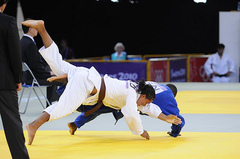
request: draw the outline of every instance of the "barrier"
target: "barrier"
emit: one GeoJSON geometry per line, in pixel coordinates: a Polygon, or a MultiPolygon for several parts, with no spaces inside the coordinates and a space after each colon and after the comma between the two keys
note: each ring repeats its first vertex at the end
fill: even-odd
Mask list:
{"type": "Polygon", "coordinates": [[[153,58],[149,59],[148,70],[149,71],[147,80],[158,82],[186,82],[187,80],[187,58],[185,57],[181,57],[179,58],[153,58]]]}
{"type": "Polygon", "coordinates": [[[107,61],[111,60],[111,57],[109,56],[104,56],[103,55],[102,60],[107,61]]]}
{"type": "Polygon", "coordinates": [[[122,80],[133,80],[131,81],[139,80],[142,78],[146,79],[146,73],[147,61],[119,61],[115,62],[111,61],[104,61],[100,60],[96,61],[90,61],[86,62],[82,61],[75,61],[69,60],[70,63],[76,66],[80,66],[84,67],[89,68],[93,66],[96,68],[101,75],[108,74],[110,77],[115,78],[122,80]]]}
{"type": "MultiPolygon", "coordinates": [[[[147,60],[155,58],[167,58],[182,57],[187,57],[193,54],[149,54],[148,55],[144,55],[143,58],[143,60],[147,60]]],[[[199,54],[194,54],[195,55],[205,55],[201,53],[197,53],[199,54]]]]}
{"type": "MultiPolygon", "coordinates": [[[[127,55],[127,60],[135,60],[142,61],[142,55],[127,55]]],[[[111,60],[111,56],[104,56],[103,55],[102,60],[107,61],[111,60]]]]}
{"type": "Polygon", "coordinates": [[[141,61],[142,59],[142,55],[127,55],[127,59],[130,60],[136,60],[141,61]]]}
{"type": "MultiPolygon", "coordinates": [[[[149,61],[141,60],[143,61],[133,61],[129,60],[123,61],[115,61],[93,60],[88,60],[84,59],[80,60],[67,60],[71,63],[76,66],[81,66],[89,68],[93,66],[98,70],[101,75],[107,74],[111,77],[116,78],[122,80],[139,80],[142,78],[146,79],[150,81],[161,82],[210,82],[211,77],[208,77],[205,73],[204,68],[204,64],[210,55],[190,55],[184,54],[187,56],[179,57],[173,57],[177,55],[172,55],[172,57],[166,58],[150,58],[149,61]]],[[[167,55],[162,55],[165,56],[167,55]]]]}

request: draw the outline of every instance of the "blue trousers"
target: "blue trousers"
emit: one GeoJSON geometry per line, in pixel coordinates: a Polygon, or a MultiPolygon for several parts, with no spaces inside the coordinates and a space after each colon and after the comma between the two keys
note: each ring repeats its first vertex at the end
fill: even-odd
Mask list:
{"type": "Polygon", "coordinates": [[[181,115],[177,115],[182,121],[182,123],[178,125],[172,124],[171,129],[172,129],[171,134],[172,132],[173,137],[177,137],[181,131],[183,127],[185,124],[185,120],[181,115]]]}
{"type": "Polygon", "coordinates": [[[117,121],[123,117],[123,115],[120,110],[116,110],[109,107],[107,107],[103,105],[96,111],[93,113],[87,116],[83,115],[86,114],[84,113],[92,109],[93,107],[94,106],[81,105],[77,110],[77,111],[82,112],[75,120],[74,122],[77,127],[79,128],[85,124],[86,123],[91,121],[97,117],[98,116],[105,113],[112,113],[115,119],[116,119],[116,123],[115,123],[116,125],[117,121]]]}
{"type": "Polygon", "coordinates": [[[173,137],[177,137],[181,131],[183,127],[185,124],[185,119],[180,115],[178,107],[175,105],[167,105],[169,106],[160,105],[160,109],[161,109],[163,114],[168,115],[173,114],[171,115],[175,115],[182,120],[182,123],[178,125],[172,124],[171,129],[172,129],[171,132],[173,136],[173,137]]]}
{"type": "MultiPolygon", "coordinates": [[[[97,111],[93,113],[88,116],[84,116],[84,112],[85,112],[93,108],[93,106],[81,105],[77,110],[81,112],[82,112],[75,120],[74,122],[75,124],[78,128],[82,127],[85,123],[89,122],[96,118],[98,116],[105,113],[110,113],[112,112],[114,117],[116,120],[116,122],[123,117],[123,114],[121,112],[105,106],[104,105],[97,110],[97,111]]],[[[185,124],[185,120],[184,119],[181,115],[177,115],[182,121],[182,123],[178,125],[172,124],[171,129],[172,129],[171,132],[173,136],[173,137],[177,137],[180,132],[181,132],[182,128],[185,124]]],[[[167,113],[167,115],[171,114],[172,113],[167,113]]]]}

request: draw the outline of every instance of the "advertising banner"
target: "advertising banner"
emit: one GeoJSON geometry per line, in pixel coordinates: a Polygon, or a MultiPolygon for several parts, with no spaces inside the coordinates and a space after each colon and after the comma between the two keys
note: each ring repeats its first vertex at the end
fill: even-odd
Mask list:
{"type": "Polygon", "coordinates": [[[170,82],[187,82],[187,63],[186,59],[170,59],[170,82]]]}
{"type": "Polygon", "coordinates": [[[113,78],[116,78],[120,80],[133,80],[131,81],[139,80],[142,78],[146,79],[146,62],[72,62],[70,63],[76,66],[89,68],[93,66],[94,66],[102,76],[105,74],[109,74],[107,75],[113,78]]]}
{"type": "Polygon", "coordinates": [[[168,65],[168,61],[166,60],[164,61],[151,61],[150,64],[151,80],[151,81],[160,82],[168,82],[168,68],[167,70],[168,65]]]}
{"type": "Polygon", "coordinates": [[[207,77],[207,76],[204,70],[204,65],[207,59],[207,57],[191,57],[190,60],[190,82],[210,82],[211,77],[207,77]]]}

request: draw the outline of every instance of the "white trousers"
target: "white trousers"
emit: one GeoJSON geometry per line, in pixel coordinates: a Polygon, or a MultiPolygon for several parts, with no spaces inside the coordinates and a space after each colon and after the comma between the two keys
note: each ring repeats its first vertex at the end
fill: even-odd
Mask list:
{"type": "Polygon", "coordinates": [[[76,67],[62,60],[62,58],[55,43],[52,44],[52,45],[47,48],[43,50],[40,50],[40,52],[43,57],[49,65],[55,74],[59,76],[63,74],[68,73],[68,83],[65,90],[59,99],[59,101],[51,105],[47,108],[44,111],[48,113],[50,117],[49,121],[58,119],[68,115],[75,111],[84,101],[94,88],[94,84],[90,81],[88,79],[88,69],[79,67],[76,67]]]}
{"type": "Polygon", "coordinates": [[[230,77],[221,77],[213,76],[212,81],[215,83],[228,83],[230,81],[230,77]]]}

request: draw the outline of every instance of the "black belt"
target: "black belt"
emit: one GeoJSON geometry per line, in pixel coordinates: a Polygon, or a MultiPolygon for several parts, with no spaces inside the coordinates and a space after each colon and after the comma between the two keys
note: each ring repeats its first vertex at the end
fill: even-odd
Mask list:
{"type": "Polygon", "coordinates": [[[220,75],[216,75],[214,76],[221,77],[227,77],[227,74],[224,74],[220,75]]]}

